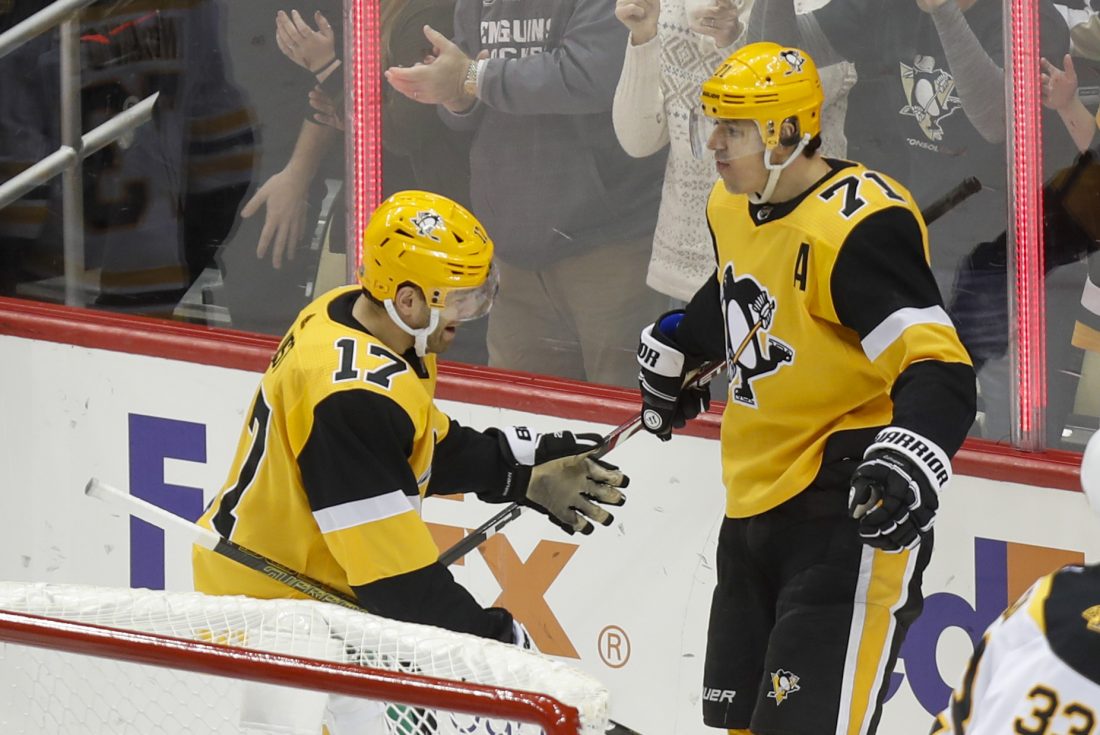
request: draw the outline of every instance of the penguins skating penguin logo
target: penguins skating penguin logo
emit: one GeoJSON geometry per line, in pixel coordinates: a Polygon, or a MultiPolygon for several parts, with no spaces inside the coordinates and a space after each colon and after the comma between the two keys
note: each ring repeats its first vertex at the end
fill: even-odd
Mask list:
{"type": "Polygon", "coordinates": [[[792,694],[800,690],[801,686],[798,683],[801,677],[791,672],[783,669],[779,669],[771,674],[772,691],[768,692],[767,697],[775,700],[777,706],[781,705],[792,694]]]}
{"type": "Polygon", "coordinates": [[[416,227],[419,235],[424,237],[428,237],[434,241],[439,242],[440,238],[435,234],[437,230],[445,231],[447,228],[442,216],[433,210],[418,211],[416,218],[411,219],[411,223],[416,227]]]}
{"type": "Polygon", "coordinates": [[[961,107],[961,102],[956,93],[955,83],[952,75],[942,69],[935,68],[935,58],[928,56],[917,56],[912,67],[901,62],[900,71],[902,84],[908,104],[899,111],[902,115],[914,117],[925,136],[931,141],[937,142],[943,140],[944,132],[939,122],[948,117],[961,107]]]}
{"type": "Polygon", "coordinates": [[[736,277],[731,263],[723,271],[722,296],[726,329],[727,351],[731,364],[731,400],[754,408],[758,406],[752,382],[761,377],[775,372],[784,365],[793,362],[795,353],[791,347],[769,333],[777,307],[776,302],[758,282],[750,276],[736,277]]]}
{"type": "Polygon", "coordinates": [[[791,67],[783,74],[788,75],[801,72],[806,59],[797,49],[786,49],[779,52],[779,57],[791,67]]]}

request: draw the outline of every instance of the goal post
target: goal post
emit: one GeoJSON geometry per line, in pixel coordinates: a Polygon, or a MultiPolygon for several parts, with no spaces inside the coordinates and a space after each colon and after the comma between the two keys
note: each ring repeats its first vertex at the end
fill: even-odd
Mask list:
{"type": "Polygon", "coordinates": [[[591,676],[549,658],[509,645],[426,626],[403,623],[310,600],[257,600],[251,598],[68,585],[0,582],[0,732],[11,733],[186,735],[193,733],[321,733],[321,714],[331,735],[344,735],[352,721],[356,735],[566,735],[603,733],[607,727],[608,691],[591,676]],[[312,717],[262,722],[254,716],[257,700],[277,711],[316,712],[312,717]]]}

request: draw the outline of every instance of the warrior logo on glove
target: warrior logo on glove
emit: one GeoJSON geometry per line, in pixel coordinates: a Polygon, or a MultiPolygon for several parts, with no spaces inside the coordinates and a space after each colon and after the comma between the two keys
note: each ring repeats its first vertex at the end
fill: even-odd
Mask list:
{"type": "Polygon", "coordinates": [[[756,378],[776,372],[780,367],[793,361],[795,353],[790,346],[769,334],[777,307],[775,299],[749,275],[737,279],[731,264],[724,271],[722,283],[722,297],[727,330],[727,352],[736,371],[731,382],[730,398],[749,407],[757,407],[756,397],[751,384],[756,378]]]}
{"type": "Polygon", "coordinates": [[[645,410],[643,413],[643,421],[647,428],[652,430],[656,430],[660,428],[663,422],[663,419],[658,412],[651,410],[645,410]]]}

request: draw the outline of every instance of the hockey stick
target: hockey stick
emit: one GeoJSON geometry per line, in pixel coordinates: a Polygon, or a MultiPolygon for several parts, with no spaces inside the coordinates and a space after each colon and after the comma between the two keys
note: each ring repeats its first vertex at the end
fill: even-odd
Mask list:
{"type": "MultiPolygon", "coordinates": [[[[85,494],[102,501],[116,510],[131,515],[167,531],[181,535],[193,544],[207,549],[243,565],[316,600],[363,612],[369,612],[358,601],[323,583],[293,570],[260,554],[221,537],[215,532],[161,508],[143,499],[106,484],[92,477],[85,487],[85,494]]],[[[609,719],[606,735],[640,735],[635,731],[609,719]]]]}
{"type": "Polygon", "coordinates": [[[193,544],[207,549],[241,564],[316,600],[358,610],[364,609],[357,601],[321,582],[301,574],[277,562],[221,537],[216,533],[133,495],[92,478],[85,487],[85,494],[103,501],[117,510],[125,512],[162,529],[177,533],[185,537],[193,544]]]}
{"type": "MultiPolygon", "coordinates": [[[[439,561],[446,566],[453,564],[517,518],[522,513],[522,506],[515,502],[495,515],[440,555],[439,561]]],[[[972,176],[965,179],[921,212],[926,227],[982,188],[980,181],[972,176]]],[[[639,431],[642,426],[642,418],[640,413],[607,434],[593,454],[597,459],[605,455],[620,443],[639,431]]],[[[725,365],[727,361],[714,361],[703,365],[696,374],[698,379],[690,379],[684,387],[693,387],[710,381],[725,365]]],[[[763,326],[763,318],[757,320],[739,344],[730,363],[735,364],[754,336],[763,326]]]]}
{"type": "Polygon", "coordinates": [[[930,225],[952,209],[975,193],[981,190],[982,185],[976,177],[971,176],[965,178],[962,182],[938,199],[933,202],[920,213],[925,221],[926,226],[930,225]]]}
{"type": "MultiPolygon", "coordinates": [[[[483,543],[511,522],[520,516],[524,507],[517,503],[512,503],[448,549],[440,554],[439,561],[445,566],[449,566],[483,543]]],[[[643,427],[641,411],[604,436],[597,447],[590,455],[596,459],[603,457],[621,443],[637,433],[643,427]]],[[[685,383],[685,387],[696,387],[708,383],[726,364],[723,359],[706,363],[685,383]]]]}

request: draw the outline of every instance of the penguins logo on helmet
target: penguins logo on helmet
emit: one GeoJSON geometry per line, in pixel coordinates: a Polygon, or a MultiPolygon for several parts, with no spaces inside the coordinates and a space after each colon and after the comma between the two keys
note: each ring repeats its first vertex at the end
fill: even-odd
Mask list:
{"type": "Polygon", "coordinates": [[[441,215],[432,210],[418,212],[417,216],[409,221],[416,227],[420,236],[428,237],[436,242],[440,242],[440,238],[435,234],[436,230],[446,230],[446,226],[441,215]]]}
{"type": "Polygon", "coordinates": [[[786,49],[779,53],[780,58],[788,64],[792,68],[784,73],[788,75],[801,72],[805,59],[799,51],[794,49],[786,49]]]}

